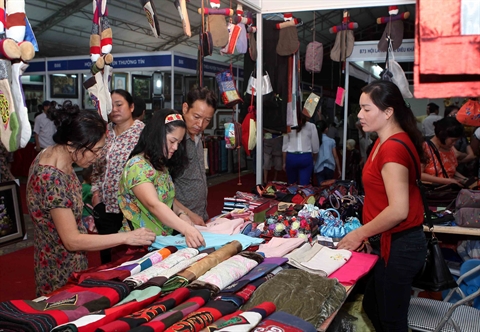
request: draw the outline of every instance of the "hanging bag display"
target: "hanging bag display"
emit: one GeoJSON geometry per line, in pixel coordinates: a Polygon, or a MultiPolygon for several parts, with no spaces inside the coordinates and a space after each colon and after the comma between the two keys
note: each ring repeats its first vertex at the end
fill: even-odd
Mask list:
{"type": "Polygon", "coordinates": [[[232,116],[232,121],[224,124],[225,128],[225,134],[226,148],[229,149],[236,149],[240,147],[242,142],[242,128],[241,124],[234,120],[233,114],[232,116]]]}
{"type": "MultiPolygon", "coordinates": [[[[434,228],[431,217],[431,213],[424,193],[424,187],[420,179],[420,173],[417,166],[415,167],[416,173],[417,185],[419,186],[425,213],[425,218],[431,234],[431,238],[427,240],[427,253],[424,265],[420,272],[415,277],[411,286],[430,291],[440,291],[457,287],[457,285],[447,265],[442,253],[438,240],[433,232],[434,228]]],[[[392,139],[392,140],[400,143],[407,149],[413,161],[414,165],[416,165],[415,159],[413,154],[409,147],[403,142],[397,139],[392,139]]]]}
{"type": "Polygon", "coordinates": [[[213,51],[213,43],[212,36],[210,31],[206,31],[204,24],[205,20],[204,15],[204,1],[202,0],[201,11],[201,18],[202,22],[201,23],[202,29],[200,34],[199,35],[199,45],[202,57],[208,56],[212,55],[213,51]]]}
{"type": "Polygon", "coordinates": [[[220,72],[216,74],[216,80],[218,84],[220,94],[220,98],[221,98],[224,105],[228,108],[232,108],[239,103],[243,102],[236,88],[236,87],[232,70],[232,65],[230,65],[230,68],[224,71],[220,72]]]}
{"type": "MultiPolygon", "coordinates": [[[[272,93],[273,89],[268,72],[265,71],[265,73],[262,77],[261,79],[262,89],[262,95],[266,95],[272,93]]],[[[256,96],[257,94],[256,88],[257,80],[256,75],[256,71],[254,70],[250,76],[247,87],[246,93],[256,96]]]]}
{"type": "Polygon", "coordinates": [[[456,116],[456,119],[461,123],[465,125],[474,126],[480,126],[480,103],[477,98],[470,99],[461,107],[456,116]]]}
{"type": "Polygon", "coordinates": [[[321,72],[323,61],[323,44],[316,41],[312,41],[307,46],[305,58],[305,69],[309,72],[313,73],[317,73],[321,72]]]}

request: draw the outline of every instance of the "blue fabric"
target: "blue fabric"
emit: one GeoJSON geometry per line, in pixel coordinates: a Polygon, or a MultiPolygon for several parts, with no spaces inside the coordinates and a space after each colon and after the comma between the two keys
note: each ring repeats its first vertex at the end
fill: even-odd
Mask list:
{"type": "Polygon", "coordinates": [[[325,167],[331,169],[335,170],[335,161],[332,150],[336,147],[335,140],[329,137],[325,134],[322,134],[322,143],[320,147],[319,154],[314,167],[316,173],[321,172],[325,167]]]}
{"type": "Polygon", "coordinates": [[[295,154],[287,152],[286,157],[285,169],[287,174],[288,183],[291,184],[295,183],[299,185],[306,185],[310,184],[310,180],[313,170],[313,158],[312,153],[295,154]]]}
{"type": "MultiPolygon", "coordinates": [[[[462,283],[459,285],[460,289],[464,292],[465,296],[469,296],[480,288],[480,273],[475,273],[470,276],[464,279],[462,283]]],[[[472,269],[480,265],[480,259],[471,259],[466,261],[461,265],[460,270],[460,276],[466,273],[472,269]]],[[[455,303],[461,299],[457,293],[453,293],[455,294],[450,298],[449,302],[455,303]]],[[[480,310],[480,299],[478,296],[473,303],[473,307],[474,307],[480,310]]],[[[442,292],[443,299],[448,294],[450,290],[446,290],[442,292]]],[[[456,281],[459,278],[455,277],[456,281]]]]}
{"type": "MultiPolygon", "coordinates": [[[[226,244],[235,240],[239,241],[242,245],[242,251],[252,245],[256,245],[260,244],[265,241],[263,239],[255,238],[241,234],[228,235],[222,234],[217,234],[206,232],[200,232],[204,238],[206,245],[198,248],[196,248],[200,251],[211,248],[219,249],[226,244]]],[[[157,236],[155,242],[151,245],[150,249],[153,248],[156,250],[161,249],[167,246],[174,246],[180,249],[187,248],[186,241],[184,236],[180,234],[173,236],[157,236]]]]}
{"type": "Polygon", "coordinates": [[[425,260],[427,250],[425,236],[422,228],[417,230],[397,236],[392,233],[392,238],[389,261],[386,266],[384,259],[379,259],[375,265],[373,271],[365,289],[363,303],[363,307],[375,328],[377,332],[408,332],[408,311],[411,295],[411,289],[414,276],[419,272],[423,265],[425,260]]]}

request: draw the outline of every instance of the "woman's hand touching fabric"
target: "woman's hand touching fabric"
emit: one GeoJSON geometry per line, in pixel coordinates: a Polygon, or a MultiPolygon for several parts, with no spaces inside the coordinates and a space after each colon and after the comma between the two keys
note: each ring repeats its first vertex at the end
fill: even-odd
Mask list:
{"type": "Polygon", "coordinates": [[[125,233],[127,237],[126,242],[127,245],[138,246],[150,245],[154,242],[156,238],[156,234],[151,230],[147,228],[141,228],[128,232],[125,233]]]}
{"type": "Polygon", "coordinates": [[[193,225],[189,225],[186,229],[184,235],[186,239],[186,243],[188,247],[195,248],[197,248],[201,246],[205,246],[205,241],[202,235],[201,234],[193,225]]]}

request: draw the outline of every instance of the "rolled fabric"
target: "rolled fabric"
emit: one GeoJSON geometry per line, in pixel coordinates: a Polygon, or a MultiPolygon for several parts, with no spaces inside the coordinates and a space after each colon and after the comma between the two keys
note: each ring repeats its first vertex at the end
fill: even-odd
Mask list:
{"type": "Polygon", "coordinates": [[[209,270],[215,266],[240,252],[242,249],[242,244],[238,241],[232,241],[232,242],[224,246],[218,250],[210,254],[201,260],[195,263],[188,268],[178,274],[170,279],[163,285],[162,290],[166,291],[166,290],[170,291],[176,289],[176,287],[181,287],[196,279],[204,274],[209,270]]]}
{"type": "Polygon", "coordinates": [[[245,275],[258,265],[258,264],[264,260],[262,255],[252,252],[244,252],[229,258],[211,269],[191,284],[193,284],[199,281],[208,283],[217,286],[221,290],[245,275]]]}

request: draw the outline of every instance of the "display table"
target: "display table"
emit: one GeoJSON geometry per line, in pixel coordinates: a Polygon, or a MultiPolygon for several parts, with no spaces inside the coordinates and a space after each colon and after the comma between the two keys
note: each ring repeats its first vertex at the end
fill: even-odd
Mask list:
{"type": "MultiPolygon", "coordinates": [[[[447,226],[435,225],[433,229],[434,233],[439,233],[452,234],[463,235],[480,236],[480,228],[473,228],[454,226],[447,226]]],[[[429,230],[428,226],[424,225],[423,227],[425,232],[429,232],[429,230]]]]}

